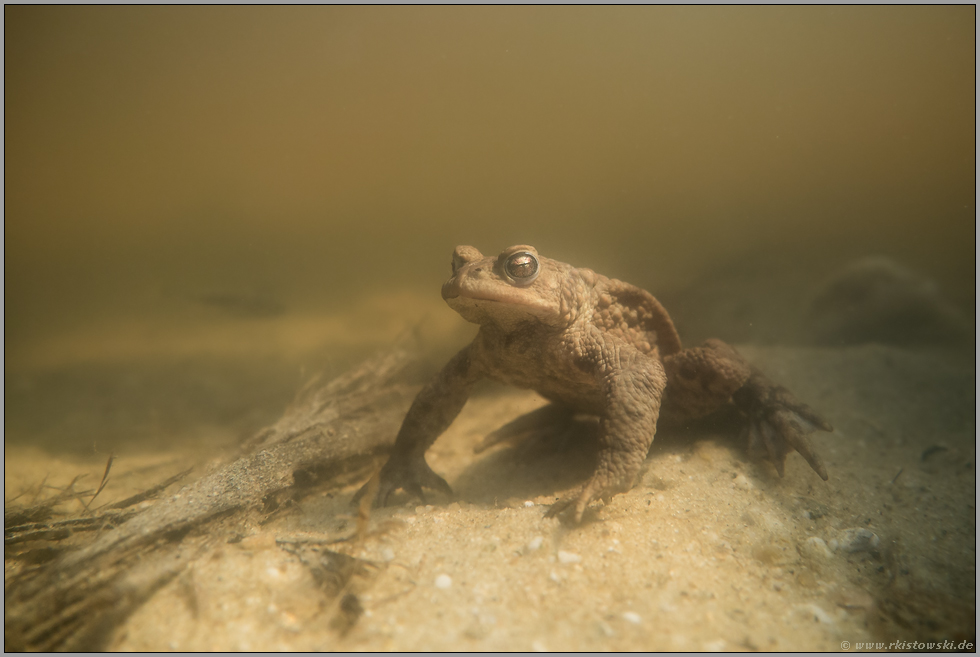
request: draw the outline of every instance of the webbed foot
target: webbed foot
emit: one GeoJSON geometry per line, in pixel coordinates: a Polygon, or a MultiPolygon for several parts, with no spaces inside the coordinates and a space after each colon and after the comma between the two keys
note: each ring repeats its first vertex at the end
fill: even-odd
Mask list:
{"type": "MultiPolygon", "coordinates": [[[[422,488],[427,488],[442,492],[451,498],[455,496],[448,483],[431,469],[422,457],[415,459],[400,459],[393,456],[380,471],[374,503],[375,506],[387,506],[389,497],[395,490],[402,489],[421,500],[423,504],[428,503],[422,488]]],[[[372,478],[357,491],[351,501],[351,505],[356,505],[361,499],[375,484],[372,478]]]]}
{"type": "Polygon", "coordinates": [[[784,474],[785,456],[793,450],[799,452],[815,472],[824,480],[828,480],[828,474],[822,460],[810,444],[809,435],[816,430],[833,431],[833,427],[812,408],[796,399],[786,388],[773,384],[757,371],[733,397],[734,401],[748,416],[748,425],[747,429],[750,451],[757,453],[765,451],[781,478],[784,474]]]}

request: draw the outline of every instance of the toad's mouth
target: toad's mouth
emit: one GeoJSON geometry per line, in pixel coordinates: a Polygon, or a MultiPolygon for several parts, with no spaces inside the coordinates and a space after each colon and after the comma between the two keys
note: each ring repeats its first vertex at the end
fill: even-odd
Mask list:
{"type": "Polygon", "coordinates": [[[527,296],[523,290],[500,285],[485,286],[481,285],[475,285],[471,282],[463,286],[457,279],[452,279],[442,286],[442,295],[444,300],[460,302],[472,301],[477,302],[489,302],[518,305],[536,305],[536,300],[527,296]]]}
{"type": "Polygon", "coordinates": [[[473,281],[465,281],[462,285],[459,280],[454,278],[444,284],[442,290],[443,298],[451,308],[462,314],[471,309],[476,310],[481,307],[486,309],[488,318],[499,312],[488,309],[496,307],[503,311],[504,307],[513,308],[508,313],[515,312],[536,316],[543,319],[548,318],[555,314],[553,306],[544,299],[528,293],[528,289],[507,286],[498,283],[483,285],[473,281]]]}
{"type": "Polygon", "coordinates": [[[488,303],[518,305],[528,305],[526,301],[517,297],[515,294],[513,298],[505,294],[488,294],[472,293],[457,290],[448,293],[444,292],[443,297],[445,301],[450,302],[450,305],[470,302],[473,303],[488,303]]]}

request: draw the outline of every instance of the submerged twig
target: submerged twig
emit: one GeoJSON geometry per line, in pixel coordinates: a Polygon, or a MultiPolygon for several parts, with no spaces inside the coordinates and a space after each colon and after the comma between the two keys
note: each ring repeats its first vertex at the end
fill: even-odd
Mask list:
{"type": "Polygon", "coordinates": [[[171,485],[187,476],[194,468],[187,468],[187,469],[148,489],[123,500],[106,506],[107,509],[123,509],[134,505],[153,497],[171,485]]]}
{"type": "Polygon", "coordinates": [[[366,493],[359,501],[357,510],[356,533],[358,540],[363,541],[368,533],[372,506],[380,484],[380,471],[377,471],[369,480],[366,485],[366,493]]]}
{"type": "Polygon", "coordinates": [[[82,511],[87,512],[90,505],[105,487],[108,482],[108,476],[113,462],[115,458],[114,454],[110,453],[106,465],[100,484],[92,497],[82,511]]]}
{"type": "Polygon", "coordinates": [[[41,540],[41,538],[30,538],[34,533],[39,535],[46,531],[64,530],[69,532],[76,531],[90,531],[99,529],[108,524],[117,525],[135,515],[135,511],[118,513],[101,513],[96,516],[66,519],[47,523],[34,523],[4,528],[6,545],[32,540],[41,540]]]}
{"type": "MultiPolygon", "coordinates": [[[[74,477],[67,487],[61,488],[46,485],[49,474],[45,476],[32,497],[31,503],[25,507],[8,504],[13,500],[9,500],[5,503],[4,516],[4,527],[7,528],[33,522],[43,522],[53,515],[55,507],[69,499],[76,499],[81,495],[92,491],[84,491],[80,493],[74,490],[74,484],[86,474],[81,474],[74,477]],[[38,502],[38,500],[45,488],[50,488],[58,491],[58,494],[38,502]]],[[[25,493],[21,493],[18,498],[25,493]]]]}

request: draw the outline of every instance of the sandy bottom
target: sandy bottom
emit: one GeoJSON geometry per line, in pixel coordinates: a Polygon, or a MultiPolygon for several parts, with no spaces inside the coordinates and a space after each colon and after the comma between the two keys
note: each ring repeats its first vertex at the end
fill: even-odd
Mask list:
{"type": "MultiPolygon", "coordinates": [[[[588,426],[566,436],[543,436],[474,456],[473,445],[494,427],[544,403],[533,393],[493,388],[482,389],[429,453],[429,462],[458,492],[455,502],[433,495],[426,506],[399,494],[393,506],[375,511],[363,539],[329,545],[330,549],[368,561],[346,586],[364,610],[350,628],[337,625],[341,596],[329,596],[292,546],[351,535],[355,522],[348,502],[356,487],[317,493],[266,523],[239,527],[234,538],[220,540],[153,596],[116,629],[109,648],[127,651],[283,650],[512,651],[537,650],[855,650],[868,641],[975,641],[975,388],[972,364],[939,353],[866,346],[843,349],[742,347],[743,355],[829,417],[837,430],[814,439],[831,475],[823,483],[796,453],[789,457],[783,480],[768,463],[750,459],[740,438],[710,426],[660,432],[635,489],[589,509],[581,527],[543,518],[547,505],[590,474],[595,450],[588,426]]],[[[51,485],[65,486],[79,471],[90,472],[87,483],[97,485],[105,460],[66,456],[56,459],[39,450],[5,447],[6,498],[47,476],[51,485]]],[[[194,454],[185,448],[120,457],[103,500],[125,496],[194,462],[207,468],[207,453],[194,454]]],[[[211,445],[227,444],[227,436],[216,435],[211,445]]]]}

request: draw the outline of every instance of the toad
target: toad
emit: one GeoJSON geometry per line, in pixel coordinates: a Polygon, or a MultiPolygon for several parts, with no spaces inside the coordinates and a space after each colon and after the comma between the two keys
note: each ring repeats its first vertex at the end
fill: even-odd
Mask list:
{"type": "MultiPolygon", "coordinates": [[[[829,475],[808,437],[815,430],[832,431],[832,427],[814,410],[798,400],[785,388],[775,384],[727,344],[714,338],[697,347],[684,349],[668,312],[651,294],[633,285],[541,256],[532,246],[518,244],[494,256],[485,256],[472,246],[457,246],[452,257],[452,276],[442,287],[444,301],[465,319],[481,326],[474,340],[451,359],[418,394],[405,417],[388,460],[380,472],[376,501],[384,506],[392,492],[400,488],[424,500],[423,487],[453,495],[449,484],[425,463],[425,452],[460,413],[476,381],[487,378],[536,392],[552,403],[516,420],[488,436],[488,443],[580,413],[599,416],[599,448],[595,471],[581,488],[552,505],[546,516],[554,516],[567,510],[576,523],[590,503],[630,489],[652,443],[661,413],[680,418],[700,417],[734,404],[744,418],[751,450],[764,452],[782,477],[786,455],[795,449],[824,481],[829,475]]],[[[367,484],[353,497],[356,503],[372,485],[367,484]]]]}

